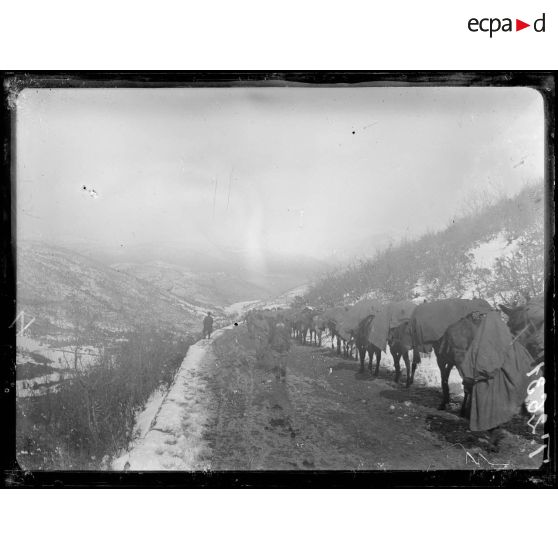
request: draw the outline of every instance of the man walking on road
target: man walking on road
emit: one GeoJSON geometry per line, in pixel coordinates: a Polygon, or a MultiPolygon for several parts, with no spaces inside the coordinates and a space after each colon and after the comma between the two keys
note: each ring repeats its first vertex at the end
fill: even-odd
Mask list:
{"type": "Polygon", "coordinates": [[[210,312],[208,312],[206,317],[204,318],[203,323],[203,338],[209,338],[211,337],[213,322],[213,317],[212,317],[210,312]]]}

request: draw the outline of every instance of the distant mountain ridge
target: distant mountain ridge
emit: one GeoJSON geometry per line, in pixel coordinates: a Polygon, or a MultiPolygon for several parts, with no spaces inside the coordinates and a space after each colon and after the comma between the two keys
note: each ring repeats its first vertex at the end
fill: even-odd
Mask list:
{"type": "MultiPolygon", "coordinates": [[[[253,259],[247,250],[226,247],[207,241],[205,246],[191,247],[180,241],[153,242],[130,245],[124,244],[109,246],[87,241],[67,239],[55,244],[110,266],[125,264],[143,265],[158,262],[164,265],[172,265],[194,273],[215,273],[226,272],[241,275],[249,272],[253,259]]],[[[262,253],[258,258],[265,273],[271,275],[305,275],[322,272],[331,268],[329,262],[308,256],[289,253],[262,253]]]]}
{"type": "Polygon", "coordinates": [[[159,261],[154,262],[113,264],[111,268],[118,271],[123,271],[157,287],[163,291],[183,299],[192,301],[196,304],[223,307],[236,302],[253,298],[262,298],[270,295],[270,290],[226,272],[192,272],[180,266],[159,261]]]}
{"type": "Polygon", "coordinates": [[[39,335],[63,335],[71,332],[77,320],[90,319],[100,330],[113,332],[140,325],[152,324],[180,329],[198,328],[200,317],[206,309],[178,297],[123,271],[115,270],[95,260],[72,251],[38,242],[19,242],[17,246],[17,299],[18,311],[24,310],[37,320],[29,330],[39,335]]]}
{"type": "Polygon", "coordinates": [[[93,243],[88,247],[80,242],[73,243],[73,248],[57,246],[38,241],[19,241],[17,247],[17,291],[18,307],[37,319],[29,331],[42,335],[69,336],[79,313],[92,321],[103,331],[116,331],[143,324],[150,324],[184,330],[199,330],[200,316],[209,310],[218,315],[224,314],[224,307],[243,301],[270,299],[308,281],[308,277],[327,266],[321,262],[307,258],[284,257],[278,256],[270,257],[265,268],[256,272],[248,269],[239,255],[229,251],[191,255],[196,251],[172,253],[173,243],[166,244],[157,254],[154,247],[138,246],[124,253],[107,250],[93,243]],[[117,255],[126,256],[126,260],[117,261],[117,255]],[[155,256],[150,260],[146,259],[149,254],[155,256]]]}

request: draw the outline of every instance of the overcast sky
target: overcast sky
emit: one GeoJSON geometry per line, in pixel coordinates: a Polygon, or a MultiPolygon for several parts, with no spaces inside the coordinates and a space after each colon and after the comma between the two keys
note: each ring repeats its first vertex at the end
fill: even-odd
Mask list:
{"type": "Polygon", "coordinates": [[[415,236],[442,227],[456,214],[471,191],[485,187],[510,193],[543,176],[543,99],[531,89],[473,88],[321,88],[275,87],[271,88],[138,89],[24,89],[17,99],[17,217],[19,238],[40,238],[53,243],[76,239],[113,247],[150,242],[177,242],[187,247],[207,249],[217,245],[257,254],[284,251],[326,258],[334,251],[341,254],[363,249],[370,253],[385,239],[415,236]]]}

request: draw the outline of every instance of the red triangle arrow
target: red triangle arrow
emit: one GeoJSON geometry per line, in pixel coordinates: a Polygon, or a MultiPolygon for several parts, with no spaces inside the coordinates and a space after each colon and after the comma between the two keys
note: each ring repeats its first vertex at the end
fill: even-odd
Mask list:
{"type": "Polygon", "coordinates": [[[522,21],[523,20],[516,19],[516,31],[519,31],[526,28],[530,26],[531,25],[522,21]]]}

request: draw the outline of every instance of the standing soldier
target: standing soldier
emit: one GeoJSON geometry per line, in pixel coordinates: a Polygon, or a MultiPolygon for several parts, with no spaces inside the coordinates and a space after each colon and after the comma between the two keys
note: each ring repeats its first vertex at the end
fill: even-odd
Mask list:
{"type": "Polygon", "coordinates": [[[273,370],[276,370],[276,378],[286,382],[287,362],[288,353],[290,349],[291,342],[289,329],[280,317],[275,324],[272,325],[269,338],[269,347],[273,358],[274,364],[273,370]]]}
{"type": "Polygon", "coordinates": [[[208,312],[206,317],[204,318],[203,323],[203,338],[210,338],[212,331],[213,321],[213,317],[212,317],[210,312],[208,312]]]}

